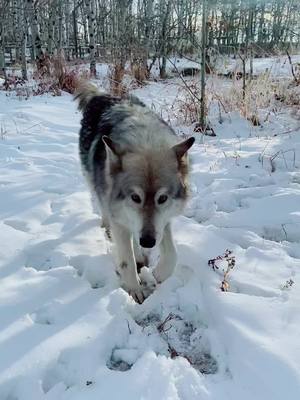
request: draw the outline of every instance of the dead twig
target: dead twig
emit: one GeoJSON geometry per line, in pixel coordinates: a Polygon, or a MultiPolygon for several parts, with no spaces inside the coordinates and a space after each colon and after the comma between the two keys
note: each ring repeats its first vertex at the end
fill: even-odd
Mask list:
{"type": "Polygon", "coordinates": [[[126,319],[127,324],[129,333],[131,336],[132,333],[129,323],[130,322],[126,319]]]}
{"type": "Polygon", "coordinates": [[[272,135],[275,137],[281,135],[288,134],[290,133],[299,131],[300,128],[296,128],[294,129],[290,129],[286,131],[281,132],[277,134],[272,135]]]}
{"type": "Polygon", "coordinates": [[[179,353],[175,350],[177,349],[173,348],[168,342],[168,350],[170,354],[171,359],[173,359],[179,356],[179,353]]]}
{"type": "Polygon", "coordinates": [[[177,320],[182,318],[178,316],[173,313],[169,313],[165,319],[157,326],[157,330],[161,333],[163,332],[164,333],[168,331],[171,327],[171,326],[166,329],[165,327],[166,323],[172,320],[177,320]]]}
{"type": "Polygon", "coordinates": [[[275,160],[280,154],[284,162],[286,168],[288,171],[288,167],[287,162],[285,156],[286,153],[292,152],[293,154],[293,166],[295,167],[296,158],[296,154],[295,149],[289,149],[284,151],[282,150],[277,151],[275,154],[270,157],[271,171],[273,174],[276,170],[275,160]]]}
{"type": "Polygon", "coordinates": [[[235,265],[235,257],[233,256],[227,259],[228,265],[226,270],[224,273],[223,279],[220,287],[222,291],[228,291],[230,286],[229,287],[229,283],[227,279],[230,272],[234,267],[235,265]]]}
{"type": "Polygon", "coordinates": [[[231,250],[226,249],[225,253],[216,257],[212,259],[208,260],[208,265],[213,268],[214,271],[219,270],[218,262],[222,261],[226,261],[227,263],[227,269],[222,271],[224,271],[223,277],[220,288],[223,291],[228,291],[230,286],[229,285],[228,279],[227,279],[230,272],[234,267],[236,263],[235,256],[233,255],[231,250]]]}

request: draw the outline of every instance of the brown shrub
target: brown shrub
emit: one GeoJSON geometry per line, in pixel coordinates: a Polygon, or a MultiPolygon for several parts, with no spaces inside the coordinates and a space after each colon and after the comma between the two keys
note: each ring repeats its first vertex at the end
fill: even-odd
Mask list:
{"type": "Polygon", "coordinates": [[[147,69],[145,66],[138,62],[133,62],[131,65],[131,72],[136,81],[140,84],[142,84],[149,78],[149,74],[147,69]]]}
{"type": "Polygon", "coordinates": [[[111,94],[113,95],[122,97],[123,96],[128,92],[128,88],[126,86],[123,82],[123,80],[125,73],[125,68],[121,63],[117,63],[112,66],[110,66],[109,70],[110,90],[111,94]]]}

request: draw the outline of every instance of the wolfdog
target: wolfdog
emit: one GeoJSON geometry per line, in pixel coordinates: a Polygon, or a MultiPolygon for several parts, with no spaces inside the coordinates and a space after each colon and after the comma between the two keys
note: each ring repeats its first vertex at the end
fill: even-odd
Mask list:
{"type": "Polygon", "coordinates": [[[80,86],[75,96],[79,103],[79,108],[83,113],[79,142],[79,151],[83,172],[95,197],[99,203],[102,215],[102,225],[109,232],[116,247],[117,259],[116,273],[120,278],[121,285],[136,301],[141,303],[149,293],[148,289],[142,284],[138,274],[139,267],[147,264],[143,249],[148,249],[158,246],[160,253],[159,262],[153,273],[157,283],[161,283],[170,276],[176,264],[176,251],[171,232],[170,221],[172,217],[179,215],[182,211],[188,195],[188,165],[187,152],[196,140],[192,137],[180,142],[171,127],[143,104],[140,100],[133,96],[123,99],[98,92],[94,86],[86,83],[80,86]]]}

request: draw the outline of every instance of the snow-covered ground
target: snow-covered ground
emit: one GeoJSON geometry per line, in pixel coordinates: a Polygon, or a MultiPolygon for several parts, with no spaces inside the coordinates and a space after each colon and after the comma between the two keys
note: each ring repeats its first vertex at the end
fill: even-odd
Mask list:
{"type": "MultiPolygon", "coordinates": [[[[269,71],[272,76],[281,77],[285,77],[289,76],[292,77],[290,64],[287,55],[278,55],[278,56],[255,58],[253,60],[253,72],[255,76],[269,71]]],[[[237,57],[235,58],[227,56],[217,55],[219,56],[211,56],[211,63],[215,73],[224,74],[242,72],[243,70],[242,60],[237,57]]],[[[166,65],[166,69],[168,73],[175,72],[180,72],[187,68],[192,68],[200,70],[201,66],[201,60],[194,56],[188,57],[183,57],[176,56],[168,58],[166,65]]],[[[152,74],[157,77],[159,76],[159,64],[157,59],[152,69],[152,74]]],[[[292,55],[291,60],[295,67],[296,65],[300,63],[300,55],[292,55]]],[[[250,60],[249,57],[246,61],[246,72],[250,72],[250,60]]]]}
{"type": "MultiPolygon", "coordinates": [[[[77,145],[80,116],[70,95],[58,97],[44,96],[21,101],[0,91],[0,369],[0,400],[58,400],[139,399],[202,400],[299,400],[300,393],[300,121],[286,109],[271,114],[261,127],[255,127],[235,113],[225,115],[221,125],[217,116],[211,115],[211,122],[218,136],[198,141],[191,151],[192,166],[191,181],[192,196],[184,215],[173,222],[179,260],[175,274],[161,285],[142,305],[136,304],[126,292],[118,287],[111,255],[111,245],[106,239],[97,215],[93,213],[88,192],[81,174],[77,151],[77,145]],[[228,292],[223,292],[220,288],[227,265],[225,261],[216,261],[220,269],[213,270],[207,261],[225,253],[226,249],[231,250],[236,262],[228,277],[228,292]]],[[[179,87],[170,83],[154,82],[134,92],[158,112],[174,103],[179,87]]]]}

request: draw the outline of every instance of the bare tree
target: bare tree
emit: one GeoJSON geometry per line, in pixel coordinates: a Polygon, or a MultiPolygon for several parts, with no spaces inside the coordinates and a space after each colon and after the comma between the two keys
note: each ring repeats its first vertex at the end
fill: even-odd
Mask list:
{"type": "Polygon", "coordinates": [[[206,15],[207,11],[207,7],[206,0],[203,0],[202,11],[202,28],[201,33],[202,31],[201,50],[201,93],[200,116],[200,127],[203,133],[206,127],[206,121],[205,100],[205,88],[206,84],[205,79],[206,65],[206,55],[207,37],[206,33],[207,27],[207,19],[206,15]]]}
{"type": "Polygon", "coordinates": [[[27,44],[27,39],[28,25],[25,6],[24,4],[25,3],[20,0],[19,2],[20,12],[21,17],[20,20],[20,25],[21,45],[21,63],[22,77],[25,81],[26,80],[28,79],[27,70],[27,56],[26,52],[27,44]]]}
{"type": "Polygon", "coordinates": [[[7,76],[6,72],[5,51],[5,23],[6,11],[9,4],[9,0],[5,1],[1,1],[0,6],[0,72],[6,82],[7,76]]]}
{"type": "Polygon", "coordinates": [[[300,31],[299,23],[300,15],[300,5],[299,0],[142,0],[0,0],[1,19],[0,24],[0,66],[3,76],[5,68],[5,53],[10,63],[21,60],[24,67],[25,54],[30,50],[32,61],[42,62],[47,55],[51,56],[63,50],[68,60],[73,57],[89,58],[91,75],[95,76],[96,62],[100,55],[108,58],[123,69],[127,61],[133,61],[147,70],[154,64],[155,60],[159,60],[161,78],[166,78],[166,57],[173,53],[199,56],[200,50],[199,38],[203,9],[203,1],[209,6],[207,13],[207,46],[220,53],[233,54],[246,54],[250,61],[255,54],[267,54],[278,49],[284,50],[299,45],[300,31]]]}
{"type": "Polygon", "coordinates": [[[86,3],[86,9],[88,21],[89,39],[90,64],[90,72],[91,76],[95,77],[96,75],[96,60],[95,56],[96,52],[95,46],[96,24],[96,13],[95,0],[88,0],[84,3],[86,3]]]}
{"type": "Polygon", "coordinates": [[[43,57],[44,55],[42,48],[42,44],[40,36],[38,21],[38,10],[33,0],[27,0],[26,5],[26,7],[29,23],[31,35],[32,47],[32,53],[33,59],[37,61],[43,57]]]}

